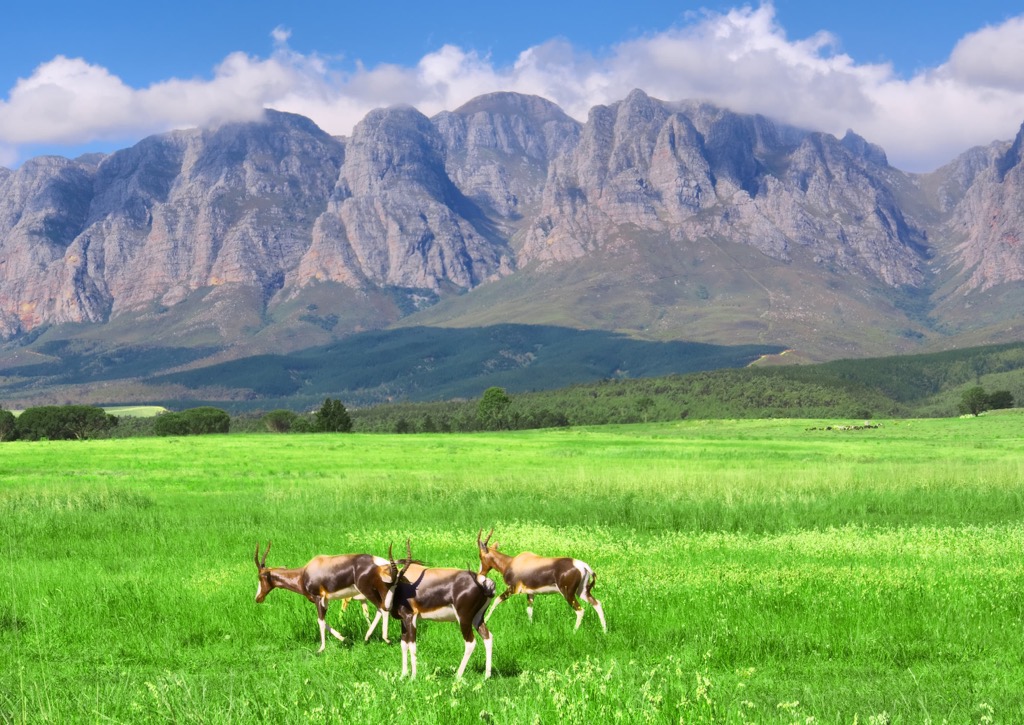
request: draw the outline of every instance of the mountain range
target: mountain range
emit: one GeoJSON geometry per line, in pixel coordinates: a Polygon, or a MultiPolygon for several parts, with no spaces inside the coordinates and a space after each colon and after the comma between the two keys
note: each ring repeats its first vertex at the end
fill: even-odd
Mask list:
{"type": "MultiPolygon", "coordinates": [[[[593,330],[646,342],[681,341],[795,350],[797,359],[819,360],[931,350],[1021,339],[1024,328],[1024,134],[968,151],[933,173],[909,174],[889,165],[884,150],[850,131],[840,138],[699,102],[665,102],[636,89],[620,102],[594,108],[581,123],[544,98],[508,93],[490,94],[430,118],[407,106],[368,113],[348,137],[331,137],[305,117],[268,110],[261,121],[163,133],[108,155],[33,158],[0,176],[0,393],[28,400],[46,387],[38,366],[73,364],[87,372],[65,383],[87,384],[89,366],[116,369],[118,360],[151,361],[119,395],[153,397],[144,379],[258,356],[324,349],[369,331],[480,328],[515,324],[518,328],[593,330]]],[[[499,356],[530,366],[526,348],[499,356]]]]}

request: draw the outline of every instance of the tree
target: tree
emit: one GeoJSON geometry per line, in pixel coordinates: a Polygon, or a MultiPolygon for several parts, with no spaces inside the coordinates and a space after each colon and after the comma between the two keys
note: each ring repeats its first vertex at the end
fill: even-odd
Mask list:
{"type": "Polygon", "coordinates": [[[298,416],[295,412],[288,410],[280,409],[271,411],[263,416],[262,420],[268,431],[280,433],[286,433],[292,430],[294,424],[298,416]]]}
{"type": "Polygon", "coordinates": [[[315,415],[314,429],[319,432],[350,432],[352,428],[352,421],[345,407],[340,400],[332,400],[329,396],[315,415]]]}
{"type": "Polygon", "coordinates": [[[477,416],[483,428],[491,430],[507,427],[507,413],[512,400],[503,388],[497,387],[490,387],[484,391],[477,407],[477,416]]]}
{"type": "Polygon", "coordinates": [[[101,408],[84,405],[68,405],[66,406],[43,406],[26,409],[16,420],[15,429],[18,437],[25,440],[35,440],[46,439],[53,440],[84,439],[92,437],[115,426],[118,418],[108,414],[101,408]]]}
{"type": "Polygon", "coordinates": [[[968,414],[976,416],[988,409],[988,397],[982,386],[974,386],[963,392],[959,408],[962,414],[968,414]]]}
{"type": "Polygon", "coordinates": [[[12,412],[0,408],[0,441],[10,440],[14,437],[16,429],[16,418],[12,412]]]}

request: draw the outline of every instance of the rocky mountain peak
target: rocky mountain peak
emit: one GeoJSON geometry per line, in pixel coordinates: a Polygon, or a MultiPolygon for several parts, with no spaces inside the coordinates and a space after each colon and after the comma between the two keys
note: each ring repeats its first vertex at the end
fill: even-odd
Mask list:
{"type": "MultiPolygon", "coordinates": [[[[268,110],[261,120],[159,134],[115,153],[71,160],[50,156],[30,160],[16,170],[0,169],[0,336],[12,337],[48,324],[106,321],[128,313],[159,322],[169,309],[180,311],[182,336],[214,328],[213,337],[260,329],[280,310],[314,290],[348,288],[352,299],[376,300],[372,319],[383,321],[512,275],[543,275],[602,265],[599,276],[666,285],[653,305],[664,320],[728,299],[745,310],[751,296],[716,297],[714,290],[752,284],[771,301],[770,309],[750,311],[752,327],[804,319],[796,296],[776,292],[796,269],[821,289],[856,289],[858,306],[870,294],[881,295],[887,319],[898,317],[893,299],[910,290],[917,300],[934,293],[947,301],[1024,281],[1020,210],[1024,208],[1024,126],[1015,140],[971,151],[935,175],[910,176],[890,167],[883,150],[850,130],[840,138],[703,103],[659,101],[637,88],[620,101],[592,108],[582,124],[542,97],[512,93],[492,93],[430,118],[410,107],[393,107],[371,111],[346,138],[331,137],[305,117],[268,110]],[[233,300],[231,333],[218,306],[190,318],[186,300],[233,300]],[[940,294],[933,289],[937,278],[948,282],[940,294]]],[[[338,309],[331,319],[359,319],[338,309]]]]}

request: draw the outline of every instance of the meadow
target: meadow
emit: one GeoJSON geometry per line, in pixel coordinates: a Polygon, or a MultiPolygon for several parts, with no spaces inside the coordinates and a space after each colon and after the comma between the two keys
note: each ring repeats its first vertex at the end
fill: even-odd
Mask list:
{"type": "Polygon", "coordinates": [[[882,421],[878,428],[840,430],[855,421],[795,420],[700,421],[480,434],[261,434],[113,440],[0,443],[0,722],[489,722],[963,723],[1024,721],[1024,415],[1008,412],[974,418],[882,421]],[[523,597],[512,597],[492,618],[495,676],[483,680],[483,647],[478,647],[462,681],[453,678],[464,648],[456,625],[427,621],[419,628],[419,679],[401,680],[397,621],[390,623],[391,644],[361,641],[366,625],[354,606],[343,614],[335,601],[328,616],[348,640],[331,640],[320,656],[314,605],[288,591],[275,591],[256,605],[255,543],[273,541],[267,564],[298,567],[317,553],[382,553],[410,538],[413,555],[435,565],[476,567],[475,532],[493,527],[504,551],[576,556],[592,564],[610,629],[606,636],[589,607],[578,632],[570,609],[555,595],[538,596],[533,624],[527,622],[523,597]]]}

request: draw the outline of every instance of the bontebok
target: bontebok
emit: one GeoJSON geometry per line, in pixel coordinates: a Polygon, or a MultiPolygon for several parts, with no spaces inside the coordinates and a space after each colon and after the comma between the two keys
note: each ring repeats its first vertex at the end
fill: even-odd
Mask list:
{"type": "Polygon", "coordinates": [[[495,601],[484,621],[488,621],[497,606],[514,594],[526,593],[528,618],[532,621],[534,595],[546,593],[560,593],[575,611],[577,617],[575,629],[579,629],[585,611],[576,597],[581,597],[593,606],[599,617],[603,631],[608,632],[601,604],[591,593],[597,577],[590,566],[581,560],[566,557],[558,558],[539,557],[531,552],[523,552],[513,557],[498,551],[499,544],[489,545],[493,528],[485,540],[481,541],[482,528],[477,537],[478,550],[481,564],[478,574],[485,575],[493,568],[501,573],[507,588],[495,601]]]}
{"type": "MultiPolygon", "coordinates": [[[[492,637],[483,620],[485,611],[495,593],[495,584],[485,577],[468,570],[448,568],[422,568],[414,575],[409,564],[401,572],[391,605],[384,608],[402,622],[402,678],[409,674],[409,661],[411,661],[411,677],[415,679],[417,670],[416,637],[418,618],[459,623],[465,643],[464,655],[456,674],[456,678],[461,678],[476,644],[474,629],[480,634],[485,646],[485,677],[490,677],[492,661],[492,637]]],[[[407,561],[412,561],[410,544],[407,540],[407,561]]],[[[392,569],[396,568],[395,561],[391,559],[392,569]]]]}
{"type": "MultiPolygon", "coordinates": [[[[261,604],[270,591],[276,588],[284,588],[304,596],[316,605],[321,643],[319,653],[325,649],[327,630],[340,641],[345,638],[325,621],[329,601],[333,599],[349,599],[359,595],[379,610],[389,607],[399,572],[394,562],[368,554],[348,554],[333,556],[316,556],[301,568],[266,567],[266,560],[270,547],[269,541],[266,550],[260,560],[259,543],[256,547],[255,561],[259,574],[259,582],[255,601],[261,604]]],[[[386,640],[386,626],[383,633],[386,640]]]]}

